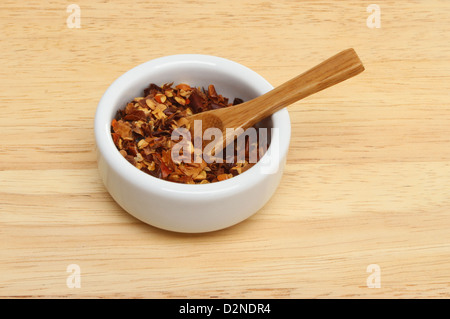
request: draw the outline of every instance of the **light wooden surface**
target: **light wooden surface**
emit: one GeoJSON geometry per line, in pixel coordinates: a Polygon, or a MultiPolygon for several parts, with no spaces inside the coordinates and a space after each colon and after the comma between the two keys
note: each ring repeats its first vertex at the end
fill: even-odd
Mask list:
{"type": "Polygon", "coordinates": [[[4,1],[0,4],[0,108],[0,297],[104,297],[171,298],[175,297],[268,298],[405,298],[450,297],[450,44],[450,1],[373,1],[381,7],[381,28],[369,29],[366,24],[368,2],[360,1],[124,1],[75,1],[81,7],[81,28],[67,28],[67,1],[4,1]],[[111,82],[128,69],[156,57],[180,53],[201,53],[225,57],[252,68],[276,86],[349,46],[356,49],[367,70],[356,77],[291,106],[292,141],[285,174],[277,193],[260,212],[237,226],[210,234],[186,235],[161,231],[138,221],[121,209],[106,192],[97,173],[93,133],[93,118],[98,101],[111,82]],[[381,288],[367,288],[367,266],[376,263],[381,269],[381,288]],[[69,288],[66,283],[70,263],[80,266],[81,288],[69,288]]]}

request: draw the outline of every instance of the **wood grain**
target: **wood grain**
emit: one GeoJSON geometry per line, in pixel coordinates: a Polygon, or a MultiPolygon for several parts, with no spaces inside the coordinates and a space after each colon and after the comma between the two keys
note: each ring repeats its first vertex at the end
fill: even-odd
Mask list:
{"type": "Polygon", "coordinates": [[[410,298],[450,298],[450,102],[450,44],[450,1],[375,1],[381,7],[381,28],[367,28],[368,4],[358,1],[169,1],[75,1],[81,7],[81,29],[67,28],[67,1],[15,1],[5,0],[0,5],[1,50],[0,89],[0,296],[5,298],[28,297],[103,297],[172,298],[177,297],[266,298],[410,298]],[[252,68],[276,86],[349,46],[356,49],[366,69],[361,75],[290,106],[292,141],[285,174],[277,193],[265,207],[250,219],[232,228],[208,234],[186,235],[166,232],[141,223],[122,210],[105,191],[97,172],[92,123],[97,103],[108,85],[128,69],[153,58],[178,53],[201,53],[225,57],[252,68]],[[66,281],[69,264],[79,264],[81,271],[81,288],[68,288],[66,281]],[[366,268],[373,263],[381,268],[381,288],[368,288],[366,268]]]}

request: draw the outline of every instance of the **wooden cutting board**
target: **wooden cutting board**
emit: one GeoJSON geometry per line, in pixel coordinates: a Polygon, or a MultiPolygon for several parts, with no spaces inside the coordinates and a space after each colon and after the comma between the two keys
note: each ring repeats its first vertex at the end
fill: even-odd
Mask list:
{"type": "Polygon", "coordinates": [[[0,105],[0,298],[70,297],[151,298],[409,298],[450,298],[450,44],[450,1],[376,1],[379,9],[361,1],[222,1],[95,1],[79,0],[76,7],[68,7],[68,1],[3,2],[1,6],[0,105]],[[93,134],[93,120],[96,106],[105,89],[126,70],[151,59],[177,53],[200,53],[225,57],[252,68],[275,86],[349,46],[356,49],[367,70],[351,80],[310,97],[289,107],[292,124],[291,147],[282,183],[271,201],[253,217],[231,228],[207,234],[186,235],[163,231],[139,222],[120,208],[107,193],[98,175],[93,134]]]}

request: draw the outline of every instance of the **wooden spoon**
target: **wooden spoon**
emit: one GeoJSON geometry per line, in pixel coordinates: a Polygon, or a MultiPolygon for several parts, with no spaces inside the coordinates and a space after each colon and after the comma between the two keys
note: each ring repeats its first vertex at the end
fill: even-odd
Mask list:
{"type": "MultiPolygon", "coordinates": [[[[239,128],[246,129],[254,125],[270,115],[299,100],[336,84],[352,77],[364,71],[364,66],[354,50],[350,48],[335,55],[302,74],[290,80],[268,92],[252,100],[230,107],[207,111],[190,116],[186,118],[189,121],[192,134],[194,127],[194,121],[198,120],[202,120],[202,137],[204,131],[209,128],[217,128],[221,130],[225,141],[230,142],[227,138],[226,128],[231,128],[235,129],[239,128]]],[[[225,142],[222,147],[225,147],[225,142]]]]}

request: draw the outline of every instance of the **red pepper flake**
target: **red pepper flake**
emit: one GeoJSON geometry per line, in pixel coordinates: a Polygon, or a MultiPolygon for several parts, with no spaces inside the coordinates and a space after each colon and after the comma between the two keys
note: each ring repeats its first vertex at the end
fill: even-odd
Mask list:
{"type": "Polygon", "coordinates": [[[176,87],[176,89],[181,90],[188,91],[192,90],[191,89],[190,85],[183,83],[179,84],[176,87]]]}
{"type": "MultiPolygon", "coordinates": [[[[244,102],[236,97],[233,102],[229,104],[228,99],[217,93],[214,85],[209,85],[207,89],[192,87],[184,82],[173,87],[173,83],[165,84],[161,87],[153,83],[144,90],[144,96],[136,98],[132,101],[128,102],[124,108],[118,111],[116,117],[111,122],[111,135],[114,143],[122,155],[134,166],[144,172],[155,177],[174,182],[190,184],[200,184],[211,183],[225,180],[243,173],[255,164],[248,163],[249,146],[247,142],[244,150],[235,150],[235,158],[245,150],[246,163],[228,162],[207,164],[204,160],[200,163],[174,163],[171,157],[171,149],[174,143],[171,139],[172,131],[179,127],[187,128],[188,122],[185,118],[190,115],[214,109],[229,107],[244,102]]],[[[260,145],[255,145],[258,150],[260,145]]]]}

